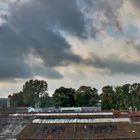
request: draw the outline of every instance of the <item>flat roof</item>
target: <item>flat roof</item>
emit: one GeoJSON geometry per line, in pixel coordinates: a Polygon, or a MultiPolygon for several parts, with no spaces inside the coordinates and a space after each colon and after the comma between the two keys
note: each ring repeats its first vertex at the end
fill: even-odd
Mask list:
{"type": "Polygon", "coordinates": [[[61,123],[100,123],[115,122],[131,122],[131,119],[129,118],[102,118],[88,119],[80,119],[74,118],[76,119],[35,119],[31,122],[34,123],[43,124],[47,123],[46,124],[50,123],[54,124],[61,123]]]}

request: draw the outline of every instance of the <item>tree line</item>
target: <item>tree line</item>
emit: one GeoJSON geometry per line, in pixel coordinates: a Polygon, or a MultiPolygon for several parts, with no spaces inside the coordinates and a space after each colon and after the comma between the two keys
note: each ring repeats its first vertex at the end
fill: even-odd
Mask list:
{"type": "Polygon", "coordinates": [[[122,86],[112,87],[114,86],[104,86],[101,93],[99,93],[97,89],[93,87],[94,88],[87,86],[82,86],[77,89],[71,88],[61,87],[55,90],[52,96],[49,95],[48,90],[48,84],[46,81],[42,80],[29,80],[24,84],[22,89],[20,92],[9,95],[11,107],[33,106],[34,107],[53,107],[51,106],[60,107],[71,107],[76,106],[74,107],[91,106],[98,106],[100,103],[103,110],[112,110],[110,109],[119,110],[140,110],[140,83],[128,84],[126,84],[122,86]]]}

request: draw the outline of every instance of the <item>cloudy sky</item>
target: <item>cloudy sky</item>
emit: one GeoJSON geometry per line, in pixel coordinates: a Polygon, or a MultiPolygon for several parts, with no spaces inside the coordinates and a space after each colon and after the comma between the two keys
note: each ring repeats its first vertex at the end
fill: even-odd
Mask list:
{"type": "Polygon", "coordinates": [[[42,79],[47,80],[49,92],[53,92],[57,88],[61,86],[77,88],[82,85],[86,85],[98,88],[100,90],[102,86],[109,85],[121,85],[127,83],[140,82],[140,0],[0,0],[0,97],[5,97],[14,92],[21,90],[24,82],[30,79],[42,79]]]}

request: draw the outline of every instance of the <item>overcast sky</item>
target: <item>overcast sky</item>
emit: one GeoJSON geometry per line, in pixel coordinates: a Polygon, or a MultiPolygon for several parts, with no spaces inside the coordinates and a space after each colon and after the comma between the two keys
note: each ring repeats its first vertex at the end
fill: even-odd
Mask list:
{"type": "Polygon", "coordinates": [[[120,85],[128,83],[140,82],[140,0],[0,0],[0,97],[6,97],[14,92],[20,91],[24,82],[30,79],[45,79],[48,83],[48,88],[51,93],[57,88],[61,86],[77,88],[82,85],[85,85],[95,87],[100,90],[104,85],[120,85]]]}

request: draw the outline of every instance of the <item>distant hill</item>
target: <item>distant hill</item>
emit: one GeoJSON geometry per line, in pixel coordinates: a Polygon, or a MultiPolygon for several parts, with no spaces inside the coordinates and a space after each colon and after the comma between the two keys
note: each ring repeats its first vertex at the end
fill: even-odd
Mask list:
{"type": "Polygon", "coordinates": [[[7,104],[7,98],[0,98],[0,108],[6,108],[7,104]]]}

